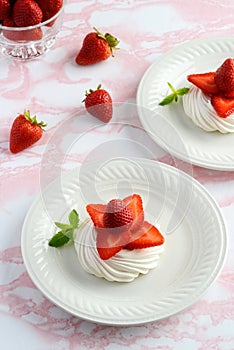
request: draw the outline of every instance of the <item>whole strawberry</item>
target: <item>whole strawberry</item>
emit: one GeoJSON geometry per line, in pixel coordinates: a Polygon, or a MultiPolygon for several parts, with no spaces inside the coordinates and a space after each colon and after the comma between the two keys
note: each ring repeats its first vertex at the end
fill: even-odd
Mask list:
{"type": "Polygon", "coordinates": [[[24,111],[24,114],[17,116],[12,125],[10,135],[10,151],[13,153],[17,153],[29,147],[38,141],[42,136],[43,132],[42,128],[47,125],[43,122],[37,122],[36,116],[30,117],[30,111],[24,111]]]}
{"type": "Polygon", "coordinates": [[[18,27],[25,27],[34,25],[38,24],[42,21],[43,15],[42,11],[38,4],[33,0],[16,0],[16,1],[13,7],[13,19],[15,23],[18,27]]]}
{"type": "MultiPolygon", "coordinates": [[[[36,28],[20,31],[7,30],[3,29],[2,31],[3,35],[9,40],[14,41],[32,41],[41,40],[43,35],[42,30],[40,27],[38,28],[36,28]]],[[[17,27],[14,22],[12,18],[13,17],[8,17],[3,20],[3,25],[7,27],[17,27]]]]}
{"type": "Polygon", "coordinates": [[[0,21],[4,20],[4,19],[10,15],[10,11],[11,9],[9,0],[0,0],[0,21]]]}
{"type": "Polygon", "coordinates": [[[109,201],[106,207],[106,210],[104,214],[104,224],[106,228],[114,229],[113,230],[113,232],[117,233],[128,230],[130,226],[130,225],[133,221],[133,215],[131,211],[128,208],[126,204],[123,200],[118,199],[114,199],[110,201],[109,201]]]}
{"type": "Polygon", "coordinates": [[[102,89],[101,90],[101,85],[98,85],[97,89],[95,90],[90,89],[89,91],[86,91],[86,98],[84,99],[85,105],[86,108],[89,113],[97,118],[102,121],[106,123],[110,121],[112,117],[113,112],[112,99],[110,95],[106,90],[102,89]]]}
{"type": "Polygon", "coordinates": [[[118,49],[117,46],[119,43],[118,39],[107,33],[104,35],[94,28],[95,32],[92,32],[86,35],[84,39],[83,44],[81,49],[76,57],[76,63],[80,65],[89,65],[108,59],[112,55],[113,57],[113,49],[118,49]]]}
{"type": "Polygon", "coordinates": [[[45,21],[53,17],[61,8],[63,4],[63,0],[34,0],[37,2],[41,9],[43,14],[43,21],[45,21]]]}
{"type": "Polygon", "coordinates": [[[224,62],[217,70],[215,73],[215,82],[219,91],[225,95],[227,97],[234,97],[234,60],[233,58],[229,58],[224,61],[224,62]]]}

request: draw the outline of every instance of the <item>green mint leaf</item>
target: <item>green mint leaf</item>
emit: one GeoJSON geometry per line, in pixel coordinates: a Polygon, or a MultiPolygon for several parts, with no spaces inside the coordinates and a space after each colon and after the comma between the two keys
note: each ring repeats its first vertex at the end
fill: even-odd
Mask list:
{"type": "Polygon", "coordinates": [[[79,216],[76,210],[74,208],[70,213],[68,217],[69,219],[69,221],[71,225],[73,228],[77,228],[79,223],[79,216]]]}
{"type": "Polygon", "coordinates": [[[61,232],[59,232],[52,237],[49,242],[49,246],[57,248],[60,247],[64,246],[65,244],[69,242],[70,238],[65,235],[60,231],[61,232]]]}
{"type": "Polygon", "coordinates": [[[175,94],[173,94],[175,93],[171,94],[164,98],[159,104],[161,106],[167,105],[171,103],[171,101],[172,103],[175,97],[175,94]]]}
{"type": "Polygon", "coordinates": [[[74,228],[70,228],[72,229],[68,229],[64,231],[61,232],[65,235],[65,236],[69,238],[69,240],[73,240],[73,238],[74,228]]]}
{"type": "Polygon", "coordinates": [[[167,82],[167,83],[173,94],[176,94],[176,90],[175,89],[170,82],[167,82]]]}
{"type": "Polygon", "coordinates": [[[173,87],[171,83],[167,82],[169,83],[167,83],[169,87],[172,92],[173,93],[169,95],[164,98],[159,104],[161,106],[167,105],[174,101],[177,102],[178,100],[178,96],[182,96],[188,93],[189,92],[189,88],[181,88],[177,90],[173,87]]]}
{"type": "Polygon", "coordinates": [[[60,223],[61,222],[55,222],[55,224],[57,227],[63,231],[68,230],[66,229],[71,229],[72,227],[72,225],[60,223]]]}
{"type": "Polygon", "coordinates": [[[68,214],[69,224],[59,223],[61,222],[55,222],[55,225],[61,230],[52,237],[49,242],[49,246],[57,248],[57,247],[61,247],[70,241],[73,241],[74,231],[78,227],[79,223],[79,215],[75,209],[74,209],[68,214]]]}
{"type": "Polygon", "coordinates": [[[176,91],[176,92],[178,96],[182,96],[188,93],[189,92],[189,88],[181,88],[176,91]]]}

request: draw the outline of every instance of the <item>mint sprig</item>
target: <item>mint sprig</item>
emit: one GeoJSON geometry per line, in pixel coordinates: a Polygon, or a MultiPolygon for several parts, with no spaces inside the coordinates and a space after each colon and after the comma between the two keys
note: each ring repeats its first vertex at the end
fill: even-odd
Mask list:
{"type": "Polygon", "coordinates": [[[176,90],[169,82],[167,83],[169,87],[172,92],[172,93],[165,97],[159,104],[160,106],[164,106],[169,104],[173,102],[173,101],[177,102],[179,96],[182,96],[188,93],[189,92],[189,88],[181,88],[177,90],[176,90]]]}
{"type": "Polygon", "coordinates": [[[70,241],[70,238],[67,236],[61,231],[59,232],[52,237],[49,242],[49,246],[54,247],[61,247],[63,246],[70,241]]]}
{"type": "Polygon", "coordinates": [[[79,222],[79,216],[76,210],[74,208],[69,214],[68,216],[69,224],[59,223],[61,222],[55,222],[55,225],[61,230],[53,236],[50,240],[48,244],[50,245],[48,246],[54,247],[56,248],[61,247],[68,243],[69,241],[73,241],[74,231],[74,230],[78,228],[79,222]]]}

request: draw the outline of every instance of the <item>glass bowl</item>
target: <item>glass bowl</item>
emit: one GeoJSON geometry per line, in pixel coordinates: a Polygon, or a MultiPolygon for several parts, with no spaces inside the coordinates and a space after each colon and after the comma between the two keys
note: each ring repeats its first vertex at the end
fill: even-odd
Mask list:
{"type": "Polygon", "coordinates": [[[56,36],[60,30],[63,22],[64,9],[66,1],[64,0],[63,5],[59,11],[55,15],[49,19],[45,21],[33,26],[23,27],[9,27],[0,25],[0,52],[4,55],[8,57],[12,57],[19,60],[28,60],[36,58],[40,56],[49,51],[54,44],[56,40],[56,36]]]}

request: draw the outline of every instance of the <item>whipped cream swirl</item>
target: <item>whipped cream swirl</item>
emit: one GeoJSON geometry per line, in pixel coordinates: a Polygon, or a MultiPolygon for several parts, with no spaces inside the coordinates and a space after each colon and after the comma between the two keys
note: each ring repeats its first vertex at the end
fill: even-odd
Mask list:
{"type": "Polygon", "coordinates": [[[201,89],[200,89],[195,86],[191,86],[189,93],[183,96],[183,104],[184,110],[187,116],[191,118],[194,123],[195,124],[204,130],[209,132],[214,131],[218,131],[222,133],[229,133],[234,132],[234,114],[232,114],[226,118],[219,117],[211,104],[210,97],[204,94],[201,89]]]}
{"type": "Polygon", "coordinates": [[[126,282],[130,282],[132,281],[141,274],[147,274],[149,270],[154,268],[158,265],[159,256],[164,250],[165,243],[159,246],[132,250],[123,249],[114,256],[107,260],[102,260],[100,257],[96,248],[96,233],[95,229],[91,223],[87,223],[75,232],[74,241],[78,259],[81,265],[85,271],[98,277],[104,278],[109,281],[126,282]]]}

